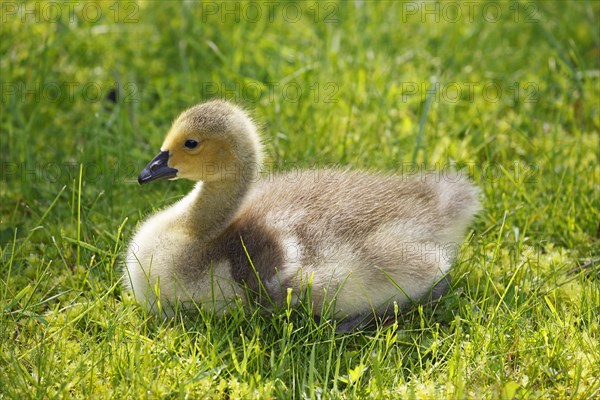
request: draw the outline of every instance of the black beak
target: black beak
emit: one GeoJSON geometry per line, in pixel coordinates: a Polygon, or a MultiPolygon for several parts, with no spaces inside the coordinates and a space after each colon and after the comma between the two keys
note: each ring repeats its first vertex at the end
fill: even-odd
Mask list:
{"type": "Polygon", "coordinates": [[[162,151],[155,157],[149,162],[147,166],[143,169],[138,178],[138,182],[141,184],[147,183],[155,180],[162,179],[167,179],[176,178],[178,170],[168,167],[169,151],[162,151]]]}

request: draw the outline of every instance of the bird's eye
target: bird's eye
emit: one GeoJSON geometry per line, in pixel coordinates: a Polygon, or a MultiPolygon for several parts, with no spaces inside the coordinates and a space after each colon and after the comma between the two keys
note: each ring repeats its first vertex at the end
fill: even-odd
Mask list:
{"type": "Polygon", "coordinates": [[[195,140],[189,139],[185,141],[184,146],[189,149],[193,149],[197,147],[199,143],[195,140]]]}

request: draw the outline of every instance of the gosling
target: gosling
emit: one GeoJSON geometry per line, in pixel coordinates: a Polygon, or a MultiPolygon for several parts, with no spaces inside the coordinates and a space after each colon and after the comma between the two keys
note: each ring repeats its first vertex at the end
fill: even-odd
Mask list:
{"type": "Polygon", "coordinates": [[[403,177],[337,169],[307,170],[260,177],[263,148],[255,123],[244,110],[228,102],[217,100],[197,105],[185,111],[174,121],[158,154],[140,173],[138,180],[141,185],[156,180],[185,178],[198,182],[191,192],[173,205],[153,215],[140,225],[127,250],[123,281],[139,302],[166,316],[173,315],[175,308],[189,309],[199,307],[217,312],[226,311],[238,298],[245,304],[251,301],[280,306],[291,299],[296,303],[310,286],[311,310],[317,318],[333,305],[332,315],[338,324],[338,330],[345,331],[361,327],[370,317],[384,315],[395,302],[400,307],[422,300],[441,296],[447,287],[446,278],[467,228],[480,207],[477,188],[457,173],[444,179],[434,176],[424,175],[411,180],[403,177]]]}

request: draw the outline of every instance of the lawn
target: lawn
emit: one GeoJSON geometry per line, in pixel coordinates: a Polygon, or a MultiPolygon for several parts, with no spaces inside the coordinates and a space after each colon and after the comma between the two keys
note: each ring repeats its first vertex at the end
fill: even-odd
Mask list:
{"type": "Polygon", "coordinates": [[[2,2],[0,8],[1,151],[0,292],[0,398],[217,398],[530,399],[588,399],[600,397],[600,134],[600,2],[445,2],[355,1],[253,3],[244,1],[2,2]],[[226,316],[180,314],[166,322],[145,311],[120,285],[123,252],[137,224],[147,215],[183,196],[192,186],[192,182],[159,182],[140,187],[135,178],[157,151],[173,119],[186,107],[213,97],[227,98],[248,108],[260,124],[272,172],[334,165],[411,175],[426,170],[443,176],[452,168],[462,169],[481,188],[483,209],[471,227],[452,273],[452,287],[439,303],[401,310],[396,323],[339,335],[328,321],[314,321],[301,305],[266,313],[236,309],[226,316]]]}

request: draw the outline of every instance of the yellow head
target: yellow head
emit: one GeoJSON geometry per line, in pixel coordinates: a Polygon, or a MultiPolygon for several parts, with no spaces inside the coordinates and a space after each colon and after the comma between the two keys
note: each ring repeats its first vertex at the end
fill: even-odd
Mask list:
{"type": "Polygon", "coordinates": [[[244,179],[255,177],[262,161],[262,147],[255,125],[248,115],[240,108],[224,101],[217,100],[197,105],[185,111],[175,120],[164,141],[160,152],[146,167],[140,174],[138,181],[144,183],[159,179],[171,179],[184,178],[196,181],[208,182],[221,180],[244,179]]]}

